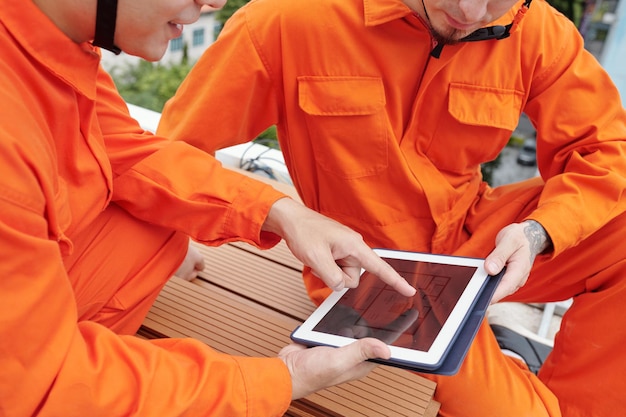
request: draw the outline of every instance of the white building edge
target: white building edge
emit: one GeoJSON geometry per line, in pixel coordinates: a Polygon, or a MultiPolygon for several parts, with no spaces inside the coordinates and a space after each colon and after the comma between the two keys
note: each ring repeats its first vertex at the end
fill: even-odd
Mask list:
{"type": "MultiPolygon", "coordinates": [[[[222,149],[216,152],[216,158],[225,166],[241,168],[245,168],[249,171],[268,176],[281,182],[291,184],[292,182],[285,164],[284,158],[282,152],[254,142],[246,143],[222,149]]],[[[152,132],[156,132],[161,115],[160,113],[131,104],[127,103],[131,116],[139,122],[141,127],[146,130],[152,132]]]]}

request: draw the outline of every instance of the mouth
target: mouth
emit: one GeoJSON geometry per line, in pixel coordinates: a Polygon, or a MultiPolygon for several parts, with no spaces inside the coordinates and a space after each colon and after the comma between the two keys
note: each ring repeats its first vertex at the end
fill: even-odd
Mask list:
{"type": "Polygon", "coordinates": [[[169,21],[168,24],[171,29],[173,36],[173,38],[177,38],[181,36],[183,31],[184,25],[180,23],[170,22],[169,21]]]}

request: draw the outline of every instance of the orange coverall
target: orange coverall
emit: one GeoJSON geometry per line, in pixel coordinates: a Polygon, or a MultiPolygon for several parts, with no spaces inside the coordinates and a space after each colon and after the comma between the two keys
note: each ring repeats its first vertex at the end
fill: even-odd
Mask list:
{"type": "MultiPolygon", "coordinates": [[[[508,224],[533,218],[544,226],[553,241],[553,251],[537,258],[527,284],[507,301],[544,302],[576,298],[563,320],[553,351],[537,377],[502,354],[487,324],[483,325],[459,373],[452,377],[428,376],[438,382],[437,394],[443,416],[612,416],[626,413],[626,358],[623,353],[626,337],[622,324],[626,321],[626,269],[623,236],[626,225],[626,116],[614,84],[592,56],[584,50],[583,41],[570,21],[541,0],[517,15],[521,2],[494,23],[507,25],[517,16],[510,38],[444,46],[440,58],[431,57],[432,40],[425,23],[400,0],[258,0],[248,4],[229,20],[216,43],[205,52],[164,112],[159,131],[209,151],[250,140],[266,128],[276,123],[281,147],[295,186],[306,205],[360,231],[371,246],[484,257],[494,248],[496,232],[508,224]],[[539,178],[493,189],[481,180],[480,164],[495,159],[508,141],[524,111],[537,128],[539,178]],[[218,126],[205,124],[207,113],[221,122],[218,126]]],[[[304,276],[312,298],[319,303],[329,291],[314,276],[304,276]]]]}
{"type": "Polygon", "coordinates": [[[99,67],[100,53],[89,44],[76,44],[66,37],[30,1],[3,0],[0,9],[0,268],[0,417],[46,416],[65,417],[128,416],[282,416],[291,400],[291,380],[285,365],[277,358],[239,358],[218,353],[198,341],[173,339],[146,341],[133,336],[160,288],[180,264],[187,250],[188,235],[213,246],[237,238],[266,248],[276,243],[279,237],[259,231],[272,203],[284,196],[269,187],[223,169],[212,157],[186,144],[175,143],[144,132],[130,117],[109,76],[99,67]]]}

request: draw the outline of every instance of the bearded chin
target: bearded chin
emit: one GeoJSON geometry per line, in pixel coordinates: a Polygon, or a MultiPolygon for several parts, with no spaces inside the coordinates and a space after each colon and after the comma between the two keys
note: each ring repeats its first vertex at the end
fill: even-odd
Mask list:
{"type": "Polygon", "coordinates": [[[430,27],[431,35],[437,44],[444,45],[452,45],[458,43],[459,39],[463,38],[463,34],[459,31],[454,29],[450,30],[450,32],[446,34],[440,32],[431,26],[430,27]]]}

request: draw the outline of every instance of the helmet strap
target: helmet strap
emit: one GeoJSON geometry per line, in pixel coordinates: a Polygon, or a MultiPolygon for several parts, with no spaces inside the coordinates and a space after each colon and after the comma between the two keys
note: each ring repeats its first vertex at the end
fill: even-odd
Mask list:
{"type": "Polygon", "coordinates": [[[109,50],[117,55],[121,52],[121,49],[114,44],[114,38],[116,25],[117,11],[117,0],[98,0],[97,3],[96,26],[93,45],[109,50]]]}

